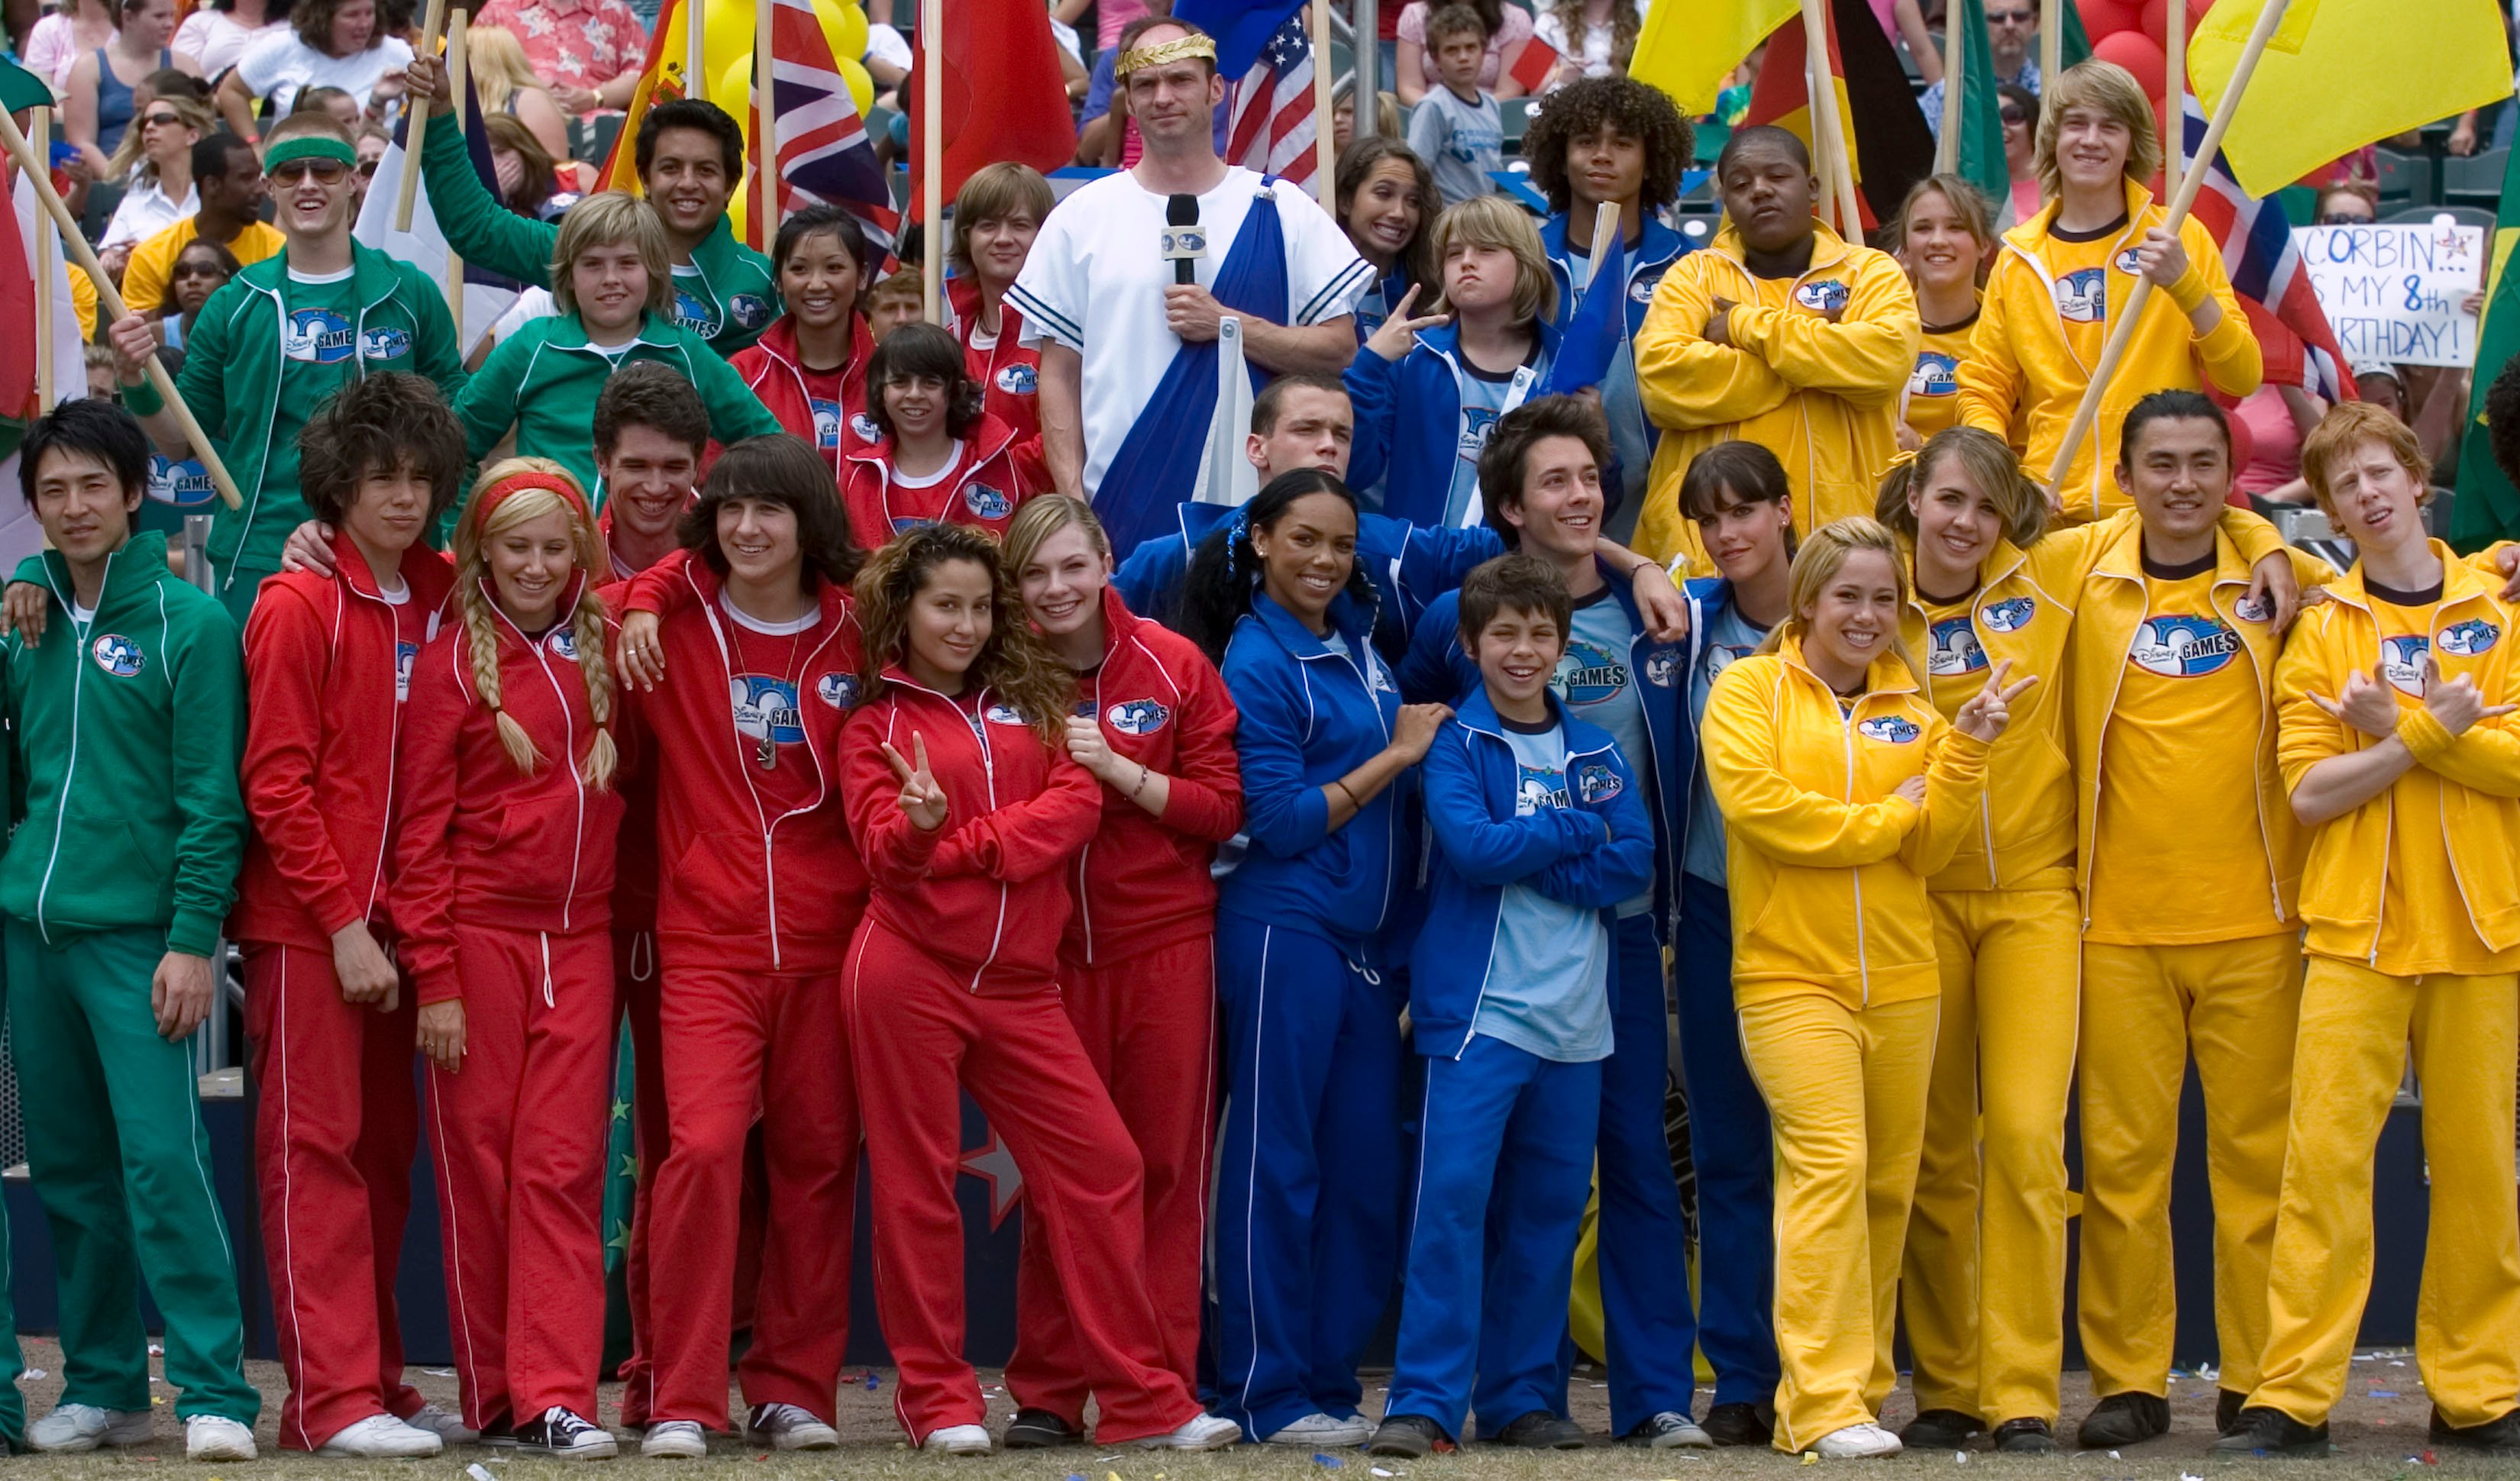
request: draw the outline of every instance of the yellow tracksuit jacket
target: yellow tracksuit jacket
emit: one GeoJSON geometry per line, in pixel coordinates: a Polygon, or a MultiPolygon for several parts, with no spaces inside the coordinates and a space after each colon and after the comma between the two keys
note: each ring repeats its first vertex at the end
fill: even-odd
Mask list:
{"type": "Polygon", "coordinates": [[[1720,676],[1707,701],[1700,741],[1711,788],[1726,823],[1734,930],[1733,978],[1738,1002],[1822,991],[1852,1009],[1939,996],[1926,878],[1944,868],[1975,823],[1986,779],[1987,745],[1953,730],[1923,697],[1906,662],[1893,652],[1874,659],[1865,693],[1849,712],[1805,664],[1799,641],[1787,639],[1778,651],[1738,660],[1720,676]],[[1903,781],[1921,774],[1929,785],[1923,811],[1892,792],[1903,781]]]}
{"type": "Polygon", "coordinates": [[[1635,535],[1638,551],[1663,563],[1686,554],[1688,574],[1712,574],[1692,524],[1680,515],[1677,496],[1684,471],[1698,452],[1721,441],[1745,438],[1776,453],[1788,473],[1798,532],[1850,514],[1870,514],[1877,481],[1895,453],[1900,396],[1913,371],[1921,333],[1912,287],[1896,259],[1818,227],[1810,268],[1793,280],[1756,278],[1746,269],[1739,235],[1728,224],[1707,249],[1680,257],[1663,276],[1634,344],[1637,378],[1644,412],[1664,431],[1652,464],[1649,497],[1635,535]],[[1711,343],[1701,336],[1717,297],[1732,300],[1728,346],[1711,343]],[[1824,315],[1837,302],[1845,306],[1838,323],[1824,315]]]}
{"type": "MultiPolygon", "coordinates": [[[[2044,483],[2097,361],[2096,347],[2086,361],[2065,335],[2048,235],[2061,202],[2051,202],[2032,220],[2006,234],[1989,277],[1969,355],[1958,366],[1960,422],[2002,435],[2026,435],[2024,468],[2044,483]]],[[[2182,225],[2181,240],[2190,260],[2189,270],[2172,290],[2152,293],[2099,408],[2097,420],[2057,489],[2067,518],[2086,521],[2130,506],[2113,477],[2124,417],[2138,399],[2155,390],[2206,386],[2237,398],[2259,387],[2263,371],[2262,354],[2224,269],[2220,247],[2192,215],[2182,225]],[[2196,336],[2187,312],[2210,295],[2223,307],[2222,322],[2208,335],[2196,336]]],[[[2111,247],[2104,324],[2114,324],[2138,280],[2134,254],[2148,230],[2165,224],[2167,212],[2141,184],[2127,182],[2129,224],[2111,247]]]]}

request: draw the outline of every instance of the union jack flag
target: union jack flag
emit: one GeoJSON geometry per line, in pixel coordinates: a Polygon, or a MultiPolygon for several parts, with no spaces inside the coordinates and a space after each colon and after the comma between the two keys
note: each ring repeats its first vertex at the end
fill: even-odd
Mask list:
{"type": "Polygon", "coordinates": [[[756,249],[768,251],[780,221],[804,206],[823,202],[842,207],[859,219],[878,259],[891,256],[900,219],[880,163],[809,0],[774,0],[770,92],[775,112],[773,168],[761,168],[757,127],[752,147],[756,198],[775,181],[777,200],[749,212],[757,237],[756,249]]]}
{"type": "MultiPolygon", "coordinates": [[[[2224,156],[2216,155],[2191,212],[2220,245],[2228,274],[2261,346],[2267,383],[2295,384],[2332,403],[2359,397],[2332,328],[2318,302],[2284,211],[2276,201],[2252,197],[2239,186],[2224,156]]],[[[2193,96],[2186,98],[2181,167],[2202,148],[2209,121],[2193,96]]]]}
{"type": "Polygon", "coordinates": [[[1235,88],[1227,161],[1299,184],[1310,182],[1317,168],[1318,127],[1314,101],[1315,79],[1313,49],[1303,24],[1303,13],[1300,8],[1273,33],[1252,67],[1235,88]]]}

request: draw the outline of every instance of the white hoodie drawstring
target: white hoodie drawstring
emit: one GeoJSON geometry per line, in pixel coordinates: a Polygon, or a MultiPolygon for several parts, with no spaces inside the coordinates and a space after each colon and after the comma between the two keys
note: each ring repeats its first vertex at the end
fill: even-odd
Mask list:
{"type": "Polygon", "coordinates": [[[548,932],[542,932],[537,934],[541,950],[543,976],[542,985],[543,998],[547,1008],[557,1008],[551,965],[551,961],[548,932]]]}

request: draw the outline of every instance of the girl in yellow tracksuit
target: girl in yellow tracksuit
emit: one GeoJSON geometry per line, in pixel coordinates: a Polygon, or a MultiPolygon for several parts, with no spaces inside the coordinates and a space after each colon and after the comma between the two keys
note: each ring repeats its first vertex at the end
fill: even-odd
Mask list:
{"type": "Polygon", "coordinates": [[[1724,440],[1744,439],[1769,447],[1788,471],[1798,536],[1842,516],[1869,514],[1875,482],[1897,450],[1898,402],[1914,366],[1919,331],[1914,295],[1896,258],[1843,239],[1816,221],[1809,268],[1797,277],[1765,279],[1750,272],[1738,230],[1728,222],[1707,249],[1679,257],[1664,275],[1634,343],[1640,396],[1650,421],[1665,429],[1652,462],[1650,493],[1634,538],[1637,551],[1662,562],[1686,555],[1688,575],[1713,575],[1692,522],[1680,516],[1677,489],[1695,454],[1724,440]],[[1733,303],[1724,345],[1704,337],[1718,298],[1733,303]]]}
{"type": "Polygon", "coordinates": [[[2431,1212],[2417,1313],[2416,1356],[2432,1402],[2435,1442],[2509,1454],[2520,1438],[2520,1205],[2514,1205],[2514,1060],[2520,1050],[2520,697],[2512,616],[2489,579],[2423,535],[2420,508],[2426,463],[2414,434],[2377,408],[2347,402],[2310,435],[2302,463],[2315,496],[2362,557],[2292,635],[2277,672],[2281,766],[2295,811],[2314,828],[2301,900],[2307,958],[2282,1194],[2272,1258],[2269,1333],[2257,1385],[2224,1449],[2324,1452],[2326,1414],[2343,1390],[2371,1276],[2373,1151],[2411,1048],[2420,1090],[2431,1212]]]}
{"type": "Polygon", "coordinates": [[[2237,398],[2257,388],[2263,372],[2261,351],[2237,302],[2213,237],[2193,215],[2182,223],[2177,240],[2186,265],[2176,281],[2150,294],[2098,409],[2097,420],[2062,477],[2050,476],[2056,456],[2112,330],[2141,275],[2147,233],[2166,226],[2167,212],[2144,186],[2161,161],[2152,103],[2131,73],[2096,59],[2063,72],[2046,99],[2037,144],[2038,166],[2050,201],[2036,217],[2006,234],[1988,279],[1970,354],[1959,369],[1960,421],[2002,434],[2024,420],[2025,465],[2035,479],[2054,485],[2065,520],[2087,521],[2127,507],[2109,472],[2118,461],[2124,416],[2141,396],[2162,389],[2206,387],[2237,398]],[[2060,161],[2057,140],[2080,112],[2125,125],[2128,141],[2119,174],[2098,186],[2076,181],[2071,150],[2060,161]],[[2124,214],[2093,230],[2067,231],[2059,217],[2107,221],[2121,196],[2124,214]]]}
{"type": "Polygon", "coordinates": [[[1905,200],[1893,230],[1899,253],[1916,294],[1921,337],[1901,402],[1900,446],[1911,450],[1959,420],[1958,368],[1970,356],[1987,268],[1996,247],[1986,198],[1964,178],[1944,173],[1918,181],[1905,200]]]}
{"type": "Polygon", "coordinates": [[[1746,1058],[1773,1118],[1778,1155],[1776,1325],[1782,1369],[1774,1445],[1846,1458],[1896,1453],[1900,1442],[1873,1422],[1896,1375],[1890,1356],[1895,1283],[1923,1118],[1939,993],[1925,885],[1978,822],[1988,751],[2028,679],[2002,685],[2003,669],[1949,723],[1920,694],[1897,635],[1907,585],[1896,538],[1875,520],[1857,516],[1820,527],[1800,547],[1791,575],[1791,612],[1761,649],[1720,675],[1707,702],[1700,738],[1710,788],[1726,822],[1734,929],[1733,984],[1746,1058]]]}

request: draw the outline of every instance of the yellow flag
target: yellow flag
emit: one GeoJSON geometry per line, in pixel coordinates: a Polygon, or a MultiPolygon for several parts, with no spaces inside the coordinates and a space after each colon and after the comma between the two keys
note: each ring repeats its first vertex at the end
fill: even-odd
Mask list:
{"type": "MultiPolygon", "coordinates": [[[[2248,83],[2223,146],[2235,179],[2252,195],[2270,196],[2336,158],[2381,139],[2511,95],[2513,81],[2496,0],[2294,0],[2248,83]]],[[[2266,0],[2219,0],[2196,29],[2188,50],[2189,80],[2209,113],[2218,108],[2266,0]]]]}
{"type": "Polygon", "coordinates": [[[1650,9],[1629,67],[1633,76],[1669,94],[1684,114],[1697,117],[1711,112],[1728,76],[1769,34],[1799,12],[1798,0],[1661,0],[1650,9]]]}

